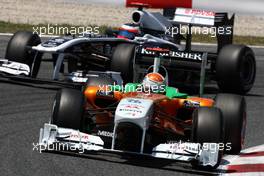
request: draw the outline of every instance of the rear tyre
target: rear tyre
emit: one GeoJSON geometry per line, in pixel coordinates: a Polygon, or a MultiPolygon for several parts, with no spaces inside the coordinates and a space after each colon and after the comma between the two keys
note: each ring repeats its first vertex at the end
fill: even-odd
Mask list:
{"type": "Polygon", "coordinates": [[[31,71],[30,76],[32,77],[36,77],[38,73],[40,66],[42,54],[30,49],[30,47],[35,46],[36,46],[41,43],[41,40],[37,34],[33,34],[32,32],[24,31],[19,31],[14,34],[10,40],[7,47],[6,54],[5,58],[11,61],[27,64],[31,69],[29,70],[31,71]]]}
{"type": "MultiPolygon", "coordinates": [[[[204,143],[216,143],[218,144],[223,142],[224,136],[224,127],[222,115],[221,111],[217,108],[214,108],[202,107],[194,111],[193,116],[193,124],[191,137],[191,141],[197,143],[203,144],[204,143]]],[[[193,162],[191,166],[196,167],[200,169],[212,169],[217,168],[219,164],[221,159],[222,153],[223,152],[219,151],[218,163],[213,167],[207,166],[202,166],[197,162],[193,162]]]]}
{"type": "Polygon", "coordinates": [[[228,45],[224,47],[223,47],[220,52],[217,59],[216,66],[216,72],[217,82],[219,87],[223,92],[232,93],[245,94],[250,91],[253,86],[255,80],[256,70],[256,65],[255,56],[251,48],[248,47],[243,45],[228,45]]]}
{"type": "Polygon", "coordinates": [[[133,80],[133,60],[135,56],[135,45],[133,44],[123,43],[125,44],[119,44],[114,51],[111,61],[110,66],[111,71],[121,72],[121,75],[125,83],[132,82],[133,80]]]}
{"type": "Polygon", "coordinates": [[[53,111],[52,116],[51,123],[57,125],[58,127],[69,128],[78,130],[82,130],[82,124],[84,109],[85,99],[83,94],[81,91],[69,89],[61,89],[56,95],[54,102],[53,111]]]}
{"type": "Polygon", "coordinates": [[[223,115],[225,128],[225,139],[224,141],[227,146],[228,143],[229,147],[225,149],[225,153],[232,154],[239,154],[244,144],[246,127],[246,103],[244,97],[238,95],[228,94],[219,94],[216,96],[215,103],[215,107],[221,109],[223,115]]]}

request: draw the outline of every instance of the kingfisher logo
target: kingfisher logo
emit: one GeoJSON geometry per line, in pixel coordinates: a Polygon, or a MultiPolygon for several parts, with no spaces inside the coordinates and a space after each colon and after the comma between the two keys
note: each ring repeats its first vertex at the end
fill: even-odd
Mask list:
{"type": "Polygon", "coordinates": [[[182,58],[188,59],[197,60],[201,61],[202,59],[202,54],[198,53],[193,53],[179,52],[171,52],[170,55],[171,57],[182,58]]]}
{"type": "MultiPolygon", "coordinates": [[[[203,60],[202,59],[202,53],[190,53],[178,51],[171,51],[164,53],[160,53],[160,56],[163,57],[181,58],[185,59],[189,59],[199,61],[203,60]]],[[[156,55],[156,52],[154,51],[150,51],[145,48],[142,48],[140,53],[143,55],[156,55]]]]}

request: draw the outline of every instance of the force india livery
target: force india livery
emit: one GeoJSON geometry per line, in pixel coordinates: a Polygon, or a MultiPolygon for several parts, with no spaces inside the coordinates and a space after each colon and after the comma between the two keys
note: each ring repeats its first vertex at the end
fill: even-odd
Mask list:
{"type": "MultiPolygon", "coordinates": [[[[246,106],[244,98],[242,96],[230,94],[218,94],[215,99],[211,99],[199,97],[193,97],[181,92],[176,88],[168,86],[167,81],[168,75],[159,73],[162,67],[159,65],[161,58],[156,57],[153,67],[144,79],[142,83],[128,83],[123,87],[118,83],[122,82],[120,77],[117,73],[111,72],[106,73],[100,72],[93,72],[84,86],[83,90],[63,89],[57,93],[54,103],[52,117],[50,123],[45,124],[40,131],[39,145],[47,149],[53,145],[62,144],[68,149],[73,148],[77,151],[92,153],[105,152],[120,152],[185,162],[190,162],[193,166],[201,169],[217,167],[224,153],[235,154],[240,152],[245,139],[246,116],[246,106]],[[162,80],[155,89],[149,85],[156,84],[158,80],[162,80]]],[[[148,51],[157,51],[160,53],[168,52],[157,48],[149,48],[148,51]]]]}
{"type": "Polygon", "coordinates": [[[240,152],[244,142],[246,123],[246,105],[245,100],[241,95],[226,94],[231,92],[245,94],[253,87],[256,71],[255,57],[253,52],[249,47],[242,45],[232,45],[232,35],[217,35],[218,47],[215,53],[196,51],[192,49],[191,40],[192,36],[171,35],[166,32],[182,24],[189,26],[229,26],[233,27],[234,15],[230,20],[225,13],[210,13],[204,17],[200,12],[187,13],[184,9],[176,9],[164,10],[164,14],[146,12],[141,7],[132,14],[133,23],[124,25],[118,30],[107,30],[105,35],[84,34],[80,36],[69,35],[64,37],[54,38],[42,43],[38,35],[27,32],[17,32],[10,40],[7,49],[5,59],[0,60],[1,77],[17,81],[42,81],[36,78],[40,67],[43,53],[51,53],[54,69],[51,83],[60,83],[60,85],[79,85],[82,90],[68,89],[63,89],[58,92],[55,98],[51,120],[40,131],[39,145],[47,148],[52,145],[61,144],[75,148],[77,152],[82,150],[89,153],[108,152],[126,153],[185,162],[190,162],[194,167],[203,168],[217,168],[224,153],[236,154],[240,152]],[[195,97],[182,93],[173,86],[177,83],[183,83],[187,77],[197,79],[197,73],[200,77],[200,97],[195,97]],[[225,93],[216,95],[215,99],[202,98],[206,73],[208,78],[217,82],[220,89],[225,93]],[[151,81],[155,83],[162,81],[155,90],[150,86],[146,85],[146,81],[151,81]],[[63,79],[59,76],[65,72],[63,79]],[[67,73],[64,68],[67,62],[67,73]],[[185,46],[181,41],[185,39],[185,46]],[[159,86],[163,86],[161,91],[159,86]]]}

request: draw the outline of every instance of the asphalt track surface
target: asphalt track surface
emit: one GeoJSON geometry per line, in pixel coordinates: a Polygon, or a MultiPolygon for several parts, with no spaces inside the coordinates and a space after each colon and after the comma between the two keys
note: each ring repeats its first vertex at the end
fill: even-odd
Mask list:
{"type": "MultiPolygon", "coordinates": [[[[189,165],[173,164],[165,162],[137,159],[134,161],[128,161],[117,157],[99,156],[94,158],[90,157],[78,157],[66,155],[50,153],[40,153],[33,149],[33,143],[38,143],[39,130],[45,122],[48,122],[51,114],[53,99],[56,91],[52,90],[28,87],[4,83],[0,83],[0,176],[13,175],[41,175],[45,176],[50,175],[75,175],[102,176],[106,175],[133,176],[140,175],[144,176],[155,175],[169,176],[174,175],[187,175],[192,174],[196,175],[200,173],[191,169],[189,165]]],[[[264,111],[263,107],[264,103],[264,49],[254,49],[257,57],[257,76],[255,85],[252,91],[246,97],[248,108],[248,121],[246,135],[246,144],[245,148],[256,146],[264,143],[264,111]]],[[[6,36],[0,36],[0,57],[4,57],[6,45],[10,37],[6,36]]],[[[50,74],[51,68],[49,64],[42,64],[40,75],[50,74]]]]}

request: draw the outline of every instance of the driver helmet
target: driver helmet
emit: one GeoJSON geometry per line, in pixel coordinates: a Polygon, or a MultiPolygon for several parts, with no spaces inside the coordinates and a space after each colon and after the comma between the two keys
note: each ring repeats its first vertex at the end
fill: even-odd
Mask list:
{"type": "Polygon", "coordinates": [[[117,38],[127,39],[128,40],[132,40],[137,36],[140,34],[140,30],[138,25],[132,24],[126,24],[122,25],[119,29],[119,32],[117,36],[117,38]]]}
{"type": "Polygon", "coordinates": [[[148,73],[143,80],[142,84],[145,91],[149,91],[154,93],[165,94],[166,92],[166,81],[164,77],[159,73],[148,73]]]}

